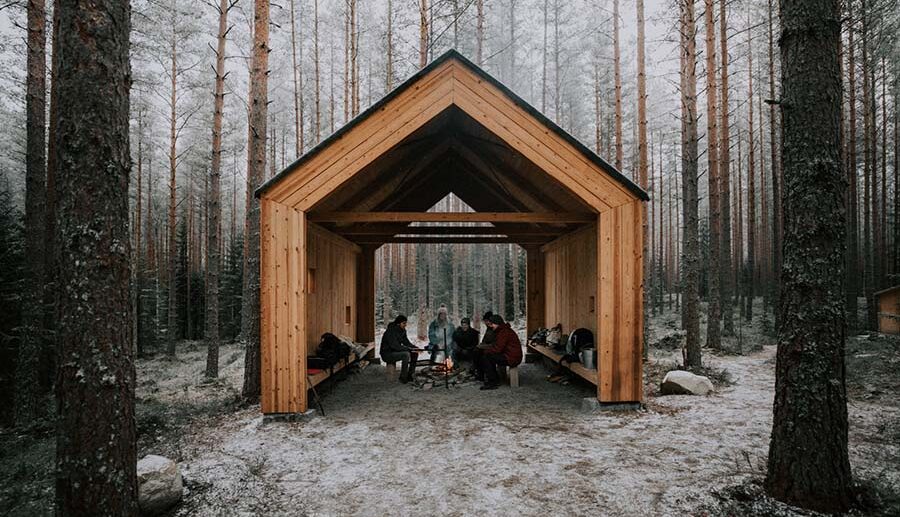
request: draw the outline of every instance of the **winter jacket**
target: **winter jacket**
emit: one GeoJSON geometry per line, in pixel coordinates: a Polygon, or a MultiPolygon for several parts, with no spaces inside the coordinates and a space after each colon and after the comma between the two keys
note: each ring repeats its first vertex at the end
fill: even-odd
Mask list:
{"type": "Polygon", "coordinates": [[[514,367],[521,363],[523,357],[522,346],[519,338],[515,331],[513,331],[508,323],[504,323],[496,328],[495,333],[496,342],[491,348],[486,351],[487,354],[501,354],[505,356],[508,367],[514,367]]]}
{"type": "Polygon", "coordinates": [[[453,340],[460,349],[468,351],[474,349],[478,344],[479,332],[471,327],[467,330],[462,330],[462,328],[457,328],[453,335],[453,340]]]}
{"type": "Polygon", "coordinates": [[[392,322],[388,326],[382,337],[380,349],[380,353],[382,357],[387,353],[405,352],[416,348],[409,340],[407,336],[406,331],[397,324],[392,322]]]}
{"type": "Polygon", "coordinates": [[[494,346],[496,340],[495,331],[489,326],[487,326],[480,345],[479,348],[483,349],[487,349],[494,346]]]}
{"type": "Polygon", "coordinates": [[[455,328],[453,324],[446,320],[444,327],[439,324],[437,318],[429,324],[428,335],[429,343],[433,345],[437,345],[448,350],[453,350],[453,339],[455,328]],[[444,343],[445,329],[448,343],[444,343]]]}

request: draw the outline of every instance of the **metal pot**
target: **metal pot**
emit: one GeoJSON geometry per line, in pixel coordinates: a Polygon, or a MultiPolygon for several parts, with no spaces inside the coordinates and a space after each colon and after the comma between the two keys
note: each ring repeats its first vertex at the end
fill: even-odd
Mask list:
{"type": "Polygon", "coordinates": [[[587,348],[582,350],[580,354],[582,363],[585,368],[591,369],[595,369],[595,349],[591,348],[587,348]]]}

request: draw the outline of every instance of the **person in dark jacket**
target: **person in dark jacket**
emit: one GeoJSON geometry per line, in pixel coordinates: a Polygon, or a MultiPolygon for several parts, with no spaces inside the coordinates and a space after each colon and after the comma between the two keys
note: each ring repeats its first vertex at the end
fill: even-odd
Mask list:
{"type": "Polygon", "coordinates": [[[493,315],[487,325],[493,330],[495,337],[495,342],[492,347],[484,351],[482,358],[482,370],[485,375],[485,383],[481,390],[489,390],[499,388],[499,380],[498,367],[514,367],[521,363],[523,355],[521,342],[518,336],[508,323],[504,322],[503,318],[498,315],[493,315]]]}
{"type": "Polygon", "coordinates": [[[482,366],[482,358],[484,351],[489,349],[495,345],[495,333],[490,325],[490,321],[493,316],[492,311],[488,311],[483,315],[482,320],[487,327],[482,337],[482,341],[476,348],[473,353],[473,372],[477,380],[481,382],[485,381],[484,373],[482,366]]]}
{"type": "Polygon", "coordinates": [[[453,335],[453,341],[455,344],[453,359],[455,363],[461,360],[473,360],[476,348],[478,346],[479,332],[470,326],[470,318],[462,318],[459,327],[457,327],[453,335]]]}
{"type": "Polygon", "coordinates": [[[417,362],[419,349],[414,346],[409,340],[406,332],[407,322],[407,317],[401,314],[397,316],[393,322],[389,324],[382,338],[380,349],[380,354],[385,363],[393,364],[398,361],[402,362],[400,382],[405,383],[412,381],[415,370],[415,366],[417,362]]]}

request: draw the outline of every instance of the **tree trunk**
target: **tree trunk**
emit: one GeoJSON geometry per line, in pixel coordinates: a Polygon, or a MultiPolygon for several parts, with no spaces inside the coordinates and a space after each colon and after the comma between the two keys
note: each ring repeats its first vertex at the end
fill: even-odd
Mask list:
{"type": "Polygon", "coordinates": [[[176,237],[176,199],[177,133],[177,57],[177,37],[173,27],[170,44],[171,56],[170,98],[169,155],[169,187],[167,261],[168,298],[167,311],[167,356],[175,357],[178,325],[177,320],[177,292],[176,269],[177,254],[176,237]]]}
{"type": "MultiPolygon", "coordinates": [[[[227,20],[230,0],[221,0],[218,8],[219,20],[216,55],[216,70],[213,125],[212,134],[212,153],[207,196],[207,264],[206,327],[205,336],[208,346],[206,372],[206,377],[213,378],[218,377],[218,361],[220,340],[219,331],[219,290],[220,258],[220,221],[221,217],[220,188],[222,144],[222,129],[224,102],[225,60],[226,41],[228,29],[227,20]]],[[[292,3],[292,24],[293,22],[293,1],[292,3]]]]}
{"type": "Polygon", "coordinates": [[[615,165],[617,170],[622,171],[623,163],[622,119],[622,101],[621,66],[619,24],[619,0],[614,0],[613,3],[614,65],[615,97],[615,165]]]}
{"type": "Polygon", "coordinates": [[[714,10],[714,0],[705,0],[705,33],[707,100],[707,140],[709,216],[709,251],[707,341],[707,346],[714,349],[721,348],[721,332],[720,328],[721,312],[721,296],[720,285],[721,275],[719,258],[721,253],[720,231],[719,184],[718,168],[719,160],[718,137],[718,86],[716,70],[716,52],[714,10]]]}
{"type": "Polygon", "coordinates": [[[840,161],[840,141],[841,81],[838,52],[841,25],[839,0],[782,0],[781,48],[783,97],[783,151],[785,188],[785,266],[781,274],[784,293],[776,368],[776,389],[773,426],[765,488],[770,495],[789,504],[823,512],[845,512],[851,504],[851,475],[848,454],[848,428],[844,358],[845,324],[843,298],[845,219],[845,178],[840,161]]]}
{"type": "Polygon", "coordinates": [[[476,6],[476,49],[475,53],[476,57],[476,64],[479,66],[483,66],[483,55],[484,33],[484,8],[483,4],[484,0],[475,0],[476,6]]]}
{"type": "Polygon", "coordinates": [[[727,31],[727,19],[726,0],[719,0],[721,73],[721,101],[720,105],[721,125],[719,129],[720,137],[720,158],[719,162],[721,223],[720,240],[721,244],[720,269],[721,308],[724,326],[723,335],[730,336],[734,334],[733,310],[734,302],[734,271],[732,259],[732,235],[730,157],[729,89],[727,31]]]}
{"type": "Polygon", "coordinates": [[[857,186],[857,130],[856,70],[854,36],[855,32],[855,21],[852,1],[845,2],[847,7],[848,33],[848,61],[847,70],[848,74],[849,114],[849,137],[847,143],[847,152],[848,166],[847,177],[849,185],[847,196],[848,222],[847,239],[847,272],[845,286],[845,298],[848,326],[851,330],[859,327],[858,314],[858,282],[859,256],[857,186]]]}
{"type": "Polygon", "coordinates": [[[864,181],[863,208],[864,229],[863,233],[864,253],[864,289],[867,306],[867,329],[877,329],[877,311],[874,298],[874,283],[871,216],[871,203],[872,199],[871,188],[871,180],[873,172],[872,158],[874,153],[872,146],[873,120],[872,107],[869,100],[872,88],[870,81],[869,67],[870,68],[868,47],[869,43],[868,35],[869,19],[869,13],[866,0],[862,0],[861,4],[862,36],[861,44],[862,56],[863,93],[864,145],[864,181]]]}
{"type": "Polygon", "coordinates": [[[294,92],[293,90],[295,117],[295,156],[299,157],[302,153],[304,145],[303,124],[302,98],[301,67],[298,63],[297,53],[295,11],[295,6],[296,0],[290,0],[291,37],[292,59],[292,73],[294,92]]]}
{"type": "MultiPolygon", "coordinates": [[[[545,114],[547,109],[546,105],[547,99],[547,59],[548,37],[548,24],[549,2],[548,0],[544,0],[543,5],[543,44],[541,48],[542,56],[541,96],[541,112],[545,114]]],[[[478,0],[479,10],[481,5],[481,0],[478,0]]],[[[479,48],[479,66],[480,64],[480,46],[479,48]]]]}
{"type": "Polygon", "coordinates": [[[56,147],[62,169],[58,179],[57,239],[59,244],[60,286],[57,339],[59,356],[67,359],[59,364],[56,388],[58,420],[56,451],[56,511],[58,515],[137,515],[136,446],[134,403],[135,376],[132,346],[129,280],[131,246],[129,236],[129,92],[131,80],[129,57],[130,10],[129,2],[98,0],[88,3],[60,2],[60,52],[66,57],[59,62],[59,119],[56,147]]]}
{"type": "Polygon", "coordinates": [[[755,140],[754,122],[752,58],[753,52],[751,35],[748,30],[748,107],[748,185],[747,204],[748,208],[747,227],[747,264],[743,276],[746,289],[745,299],[746,303],[745,318],[747,322],[752,322],[753,312],[753,303],[755,295],[756,247],[757,220],[756,215],[755,158],[755,140]]]}
{"type": "Polygon", "coordinates": [[[135,349],[135,355],[139,358],[142,354],[141,324],[142,320],[141,301],[141,294],[143,282],[142,247],[142,184],[144,120],[144,111],[143,106],[137,112],[138,119],[137,138],[138,136],[136,187],[134,219],[133,223],[134,235],[134,241],[132,257],[133,261],[133,283],[132,302],[133,334],[132,338],[135,349]]]}
{"type": "Polygon", "coordinates": [[[393,14],[392,0],[387,0],[387,17],[386,40],[386,72],[385,95],[393,89],[393,14]]]}
{"type": "MultiPolygon", "coordinates": [[[[645,53],[644,0],[636,0],[637,31],[637,74],[638,104],[638,123],[639,185],[646,191],[648,187],[648,172],[647,125],[645,53]]],[[[644,274],[652,275],[653,268],[649,251],[649,224],[646,203],[642,203],[642,227],[643,268],[644,274]]],[[[644,282],[643,326],[641,347],[643,356],[646,360],[648,351],[646,340],[649,335],[649,323],[648,302],[652,302],[652,292],[647,289],[648,284],[644,282]]],[[[617,74],[617,117],[621,115],[620,88],[617,74]]],[[[615,5],[616,17],[615,42],[618,49],[618,1],[616,0],[615,5]]],[[[616,73],[618,74],[618,53],[616,49],[616,73]]]]}
{"type": "Polygon", "coordinates": [[[319,29],[318,6],[318,0],[314,0],[313,40],[314,56],[315,108],[315,124],[316,144],[321,140],[321,81],[320,64],[319,41],[319,29]]]}
{"type": "Polygon", "coordinates": [[[769,92],[769,117],[770,121],[769,125],[772,195],[772,210],[773,214],[772,225],[772,265],[773,269],[772,282],[772,300],[774,309],[776,329],[780,324],[780,297],[781,293],[780,276],[782,261],[782,239],[783,225],[782,220],[783,214],[781,185],[782,181],[781,166],[777,150],[776,128],[779,114],[776,108],[776,103],[773,32],[774,32],[773,14],[776,10],[773,4],[773,0],[769,0],[768,17],[768,42],[769,92]]]}
{"type": "MultiPolygon", "coordinates": [[[[260,185],[266,169],[267,106],[268,92],[267,88],[269,44],[269,2],[265,0],[254,0],[254,34],[249,106],[250,140],[248,144],[248,187],[252,193],[260,185]]],[[[246,215],[248,231],[245,238],[249,241],[248,252],[244,274],[247,278],[246,289],[243,295],[243,302],[247,307],[245,312],[248,316],[244,379],[241,396],[250,401],[257,401],[260,395],[260,324],[259,319],[260,305],[259,288],[260,278],[259,273],[260,251],[259,247],[260,233],[260,202],[254,195],[250,209],[246,215]]]]}
{"type": "Polygon", "coordinates": [[[40,362],[43,346],[42,328],[44,323],[43,306],[44,295],[45,213],[46,186],[45,145],[46,77],[46,38],[45,5],[43,0],[27,0],[26,109],[26,151],[25,250],[27,279],[23,292],[22,327],[15,370],[15,421],[17,425],[29,425],[42,413],[40,371],[40,362]]]}
{"type": "Polygon", "coordinates": [[[428,4],[427,0],[420,0],[419,5],[419,68],[423,68],[427,65],[428,57],[428,4]]]}
{"type": "Polygon", "coordinates": [[[681,126],[682,142],[683,211],[684,227],[683,246],[684,316],[683,320],[686,332],[686,348],[684,358],[685,367],[701,367],[700,335],[699,328],[699,246],[698,223],[698,153],[696,67],[696,27],[693,0],[680,0],[680,53],[681,69],[680,73],[682,114],[681,126]]]}

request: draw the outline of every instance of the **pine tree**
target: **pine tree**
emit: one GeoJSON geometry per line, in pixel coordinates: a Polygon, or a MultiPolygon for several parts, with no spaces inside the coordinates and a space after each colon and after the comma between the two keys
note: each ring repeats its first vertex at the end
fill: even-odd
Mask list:
{"type": "Polygon", "coordinates": [[[682,108],[681,129],[682,140],[683,214],[683,291],[684,295],[683,322],[687,334],[686,341],[685,366],[690,368],[701,366],[699,322],[699,243],[698,220],[698,155],[696,69],[696,27],[693,0],[680,0],[680,6],[681,104],[682,108]]]}
{"type": "Polygon", "coordinates": [[[58,178],[57,240],[59,247],[59,273],[60,287],[57,338],[60,361],[56,387],[58,426],[56,446],[56,512],[60,515],[137,515],[136,442],[134,408],[135,376],[132,343],[129,287],[131,252],[128,224],[129,140],[129,95],[131,72],[129,56],[130,2],[96,0],[90,3],[59,2],[60,42],[59,84],[58,127],[56,150],[61,169],[58,178]]]}
{"type": "MultiPolygon", "coordinates": [[[[254,32],[249,110],[250,138],[248,145],[248,188],[251,193],[261,184],[266,168],[266,154],[268,86],[269,26],[269,2],[265,0],[254,0],[254,32]]],[[[242,312],[249,320],[241,326],[245,331],[247,341],[245,359],[245,368],[242,395],[246,400],[257,401],[260,395],[260,382],[261,371],[260,358],[259,285],[260,281],[259,274],[260,251],[259,246],[260,224],[260,207],[259,200],[253,196],[247,215],[247,254],[245,258],[244,275],[246,279],[242,301],[245,308],[242,312]]]]}
{"type": "Polygon", "coordinates": [[[769,495],[790,504],[824,512],[842,512],[848,510],[852,498],[848,443],[848,429],[844,358],[845,320],[843,301],[845,218],[845,178],[840,159],[841,78],[838,53],[840,26],[840,0],[782,0],[780,45],[782,61],[783,150],[785,190],[784,209],[785,231],[782,314],[776,366],[774,417],[765,486],[769,495]]]}

